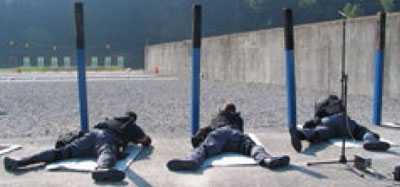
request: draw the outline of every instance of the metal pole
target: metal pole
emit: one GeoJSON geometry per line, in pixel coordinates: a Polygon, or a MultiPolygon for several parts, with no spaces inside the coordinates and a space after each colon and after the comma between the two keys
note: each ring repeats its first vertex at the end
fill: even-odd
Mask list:
{"type": "Polygon", "coordinates": [[[373,116],[372,123],[375,125],[381,125],[382,107],[383,86],[384,68],[384,59],[385,43],[385,39],[386,13],[384,12],[378,12],[379,20],[377,34],[377,50],[375,56],[375,65],[374,63],[375,69],[374,89],[373,104],[373,116]]]}
{"type": "Polygon", "coordinates": [[[191,123],[191,130],[192,136],[198,131],[199,127],[200,100],[200,69],[201,63],[200,59],[201,55],[201,41],[202,35],[201,31],[202,17],[202,10],[201,5],[195,5],[193,9],[193,34],[192,43],[193,47],[192,52],[192,94],[191,123]]]}
{"type": "Polygon", "coordinates": [[[86,85],[85,54],[85,50],[84,27],[84,18],[83,3],[81,2],[76,2],[75,5],[75,14],[76,34],[77,50],[76,57],[78,72],[78,83],[79,93],[80,115],[80,119],[81,131],[87,132],[88,130],[88,123],[87,90],[86,85]]]}
{"type": "Polygon", "coordinates": [[[286,74],[287,96],[287,104],[288,112],[287,110],[288,120],[288,125],[289,129],[296,128],[297,123],[296,108],[296,92],[295,69],[294,46],[294,39],[293,22],[292,9],[285,9],[284,12],[285,21],[284,26],[285,46],[286,68],[286,74]]]}
{"type": "MultiPolygon", "coordinates": [[[[346,71],[346,33],[347,17],[344,17],[342,23],[342,44],[341,65],[341,95],[342,103],[344,110],[344,121],[343,121],[346,127],[346,129],[349,129],[348,123],[347,102],[347,89],[348,77],[346,71]]],[[[342,139],[341,153],[339,161],[341,163],[347,163],[346,150],[346,146],[345,148],[346,143],[346,139],[344,136],[342,139]]]]}

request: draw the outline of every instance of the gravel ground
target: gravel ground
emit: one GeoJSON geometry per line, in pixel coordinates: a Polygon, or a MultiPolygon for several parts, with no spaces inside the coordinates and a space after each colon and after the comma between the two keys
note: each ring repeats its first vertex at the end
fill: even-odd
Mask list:
{"type": "MultiPolygon", "coordinates": [[[[169,80],[147,80],[116,80],[92,81],[88,82],[89,117],[91,126],[106,117],[120,114],[128,110],[134,110],[139,114],[138,123],[142,125],[146,131],[154,133],[163,133],[167,136],[181,134],[189,131],[189,85],[187,81],[169,80]]],[[[79,113],[76,83],[72,81],[48,82],[21,82],[9,81],[0,83],[0,110],[6,114],[0,115],[0,123],[1,127],[0,138],[51,136],[56,136],[67,129],[74,129],[79,127],[79,113]]],[[[247,128],[254,129],[271,126],[284,126],[286,122],[286,93],[284,87],[254,83],[249,84],[241,83],[230,83],[202,81],[201,125],[205,125],[224,102],[229,101],[236,103],[244,118],[247,128]]],[[[300,124],[312,117],[314,103],[319,97],[329,94],[321,92],[298,90],[297,104],[298,112],[298,120],[300,124]]],[[[371,98],[363,96],[349,96],[349,112],[352,117],[364,124],[370,124],[371,118],[371,98]]],[[[400,121],[400,99],[384,98],[383,121],[400,121]]]]}

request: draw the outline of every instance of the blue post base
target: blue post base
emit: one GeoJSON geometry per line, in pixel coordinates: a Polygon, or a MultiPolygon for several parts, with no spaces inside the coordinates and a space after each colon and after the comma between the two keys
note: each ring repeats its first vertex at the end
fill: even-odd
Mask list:
{"type": "Polygon", "coordinates": [[[191,121],[191,135],[195,135],[199,128],[199,123],[200,103],[200,60],[201,52],[200,48],[195,48],[193,49],[192,64],[192,92],[192,96],[191,121]]]}
{"type": "Polygon", "coordinates": [[[375,125],[381,125],[382,108],[382,104],[383,84],[383,70],[384,54],[382,50],[378,50],[376,53],[375,58],[375,74],[374,87],[373,106],[373,116],[372,123],[375,125]]]}
{"type": "Polygon", "coordinates": [[[288,121],[288,128],[290,129],[295,128],[297,124],[296,103],[296,95],[295,74],[294,53],[294,51],[292,50],[285,50],[286,62],[286,75],[287,95],[287,103],[288,111],[287,109],[288,121]]]}
{"type": "Polygon", "coordinates": [[[87,98],[86,77],[85,55],[85,50],[83,49],[78,49],[77,52],[77,57],[78,77],[79,98],[80,110],[80,119],[81,131],[87,132],[89,131],[88,126],[88,119],[87,98]]]}

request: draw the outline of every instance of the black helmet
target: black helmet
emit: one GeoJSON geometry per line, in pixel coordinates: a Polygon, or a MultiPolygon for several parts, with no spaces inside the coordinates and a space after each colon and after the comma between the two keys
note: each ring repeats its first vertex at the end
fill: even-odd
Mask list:
{"type": "Polygon", "coordinates": [[[136,121],[137,117],[137,114],[135,112],[131,111],[127,111],[123,116],[113,118],[116,120],[123,121],[127,121],[133,119],[133,121],[136,121]]]}
{"type": "Polygon", "coordinates": [[[229,104],[225,104],[223,111],[228,112],[235,113],[236,111],[236,106],[232,103],[227,103],[229,104]]]}
{"type": "Polygon", "coordinates": [[[137,117],[137,114],[135,112],[131,111],[127,111],[125,114],[125,115],[135,119],[136,121],[137,117]]]}

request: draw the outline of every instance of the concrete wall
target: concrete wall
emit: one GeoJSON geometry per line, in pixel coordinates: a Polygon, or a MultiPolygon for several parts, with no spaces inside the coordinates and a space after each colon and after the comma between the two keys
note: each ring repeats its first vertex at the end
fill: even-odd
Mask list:
{"type": "Polygon", "coordinates": [[[157,71],[162,75],[171,75],[178,76],[181,78],[187,78],[190,66],[191,56],[191,52],[190,48],[191,44],[189,41],[184,41],[182,42],[168,43],[160,45],[154,46],[149,46],[145,48],[145,70],[151,73],[157,73],[157,71]]]}
{"type": "Polygon", "coordinates": [[[384,93],[389,95],[394,98],[399,98],[400,94],[400,15],[397,14],[396,16],[392,16],[388,18],[387,23],[388,27],[387,28],[386,45],[385,64],[384,69],[385,74],[384,81],[384,93]]]}
{"type": "MultiPolygon", "coordinates": [[[[203,39],[202,54],[202,73],[204,79],[213,80],[257,82],[280,85],[285,85],[285,75],[283,43],[283,32],[280,28],[206,38],[203,39]]],[[[314,24],[295,26],[295,41],[296,81],[298,88],[307,88],[330,92],[340,90],[340,79],[342,46],[342,21],[333,21],[314,24]]],[[[349,94],[373,95],[373,68],[375,49],[375,40],[377,20],[376,16],[348,20],[346,30],[346,53],[347,71],[349,75],[349,94]]],[[[146,70],[153,73],[157,67],[160,74],[177,76],[183,79],[190,78],[191,56],[191,41],[184,41],[150,46],[146,48],[145,58],[146,70]]],[[[397,60],[400,56],[400,14],[390,14],[387,21],[387,36],[385,70],[385,94],[394,97],[400,96],[400,84],[396,81],[400,75],[400,64],[397,60]]]]}

